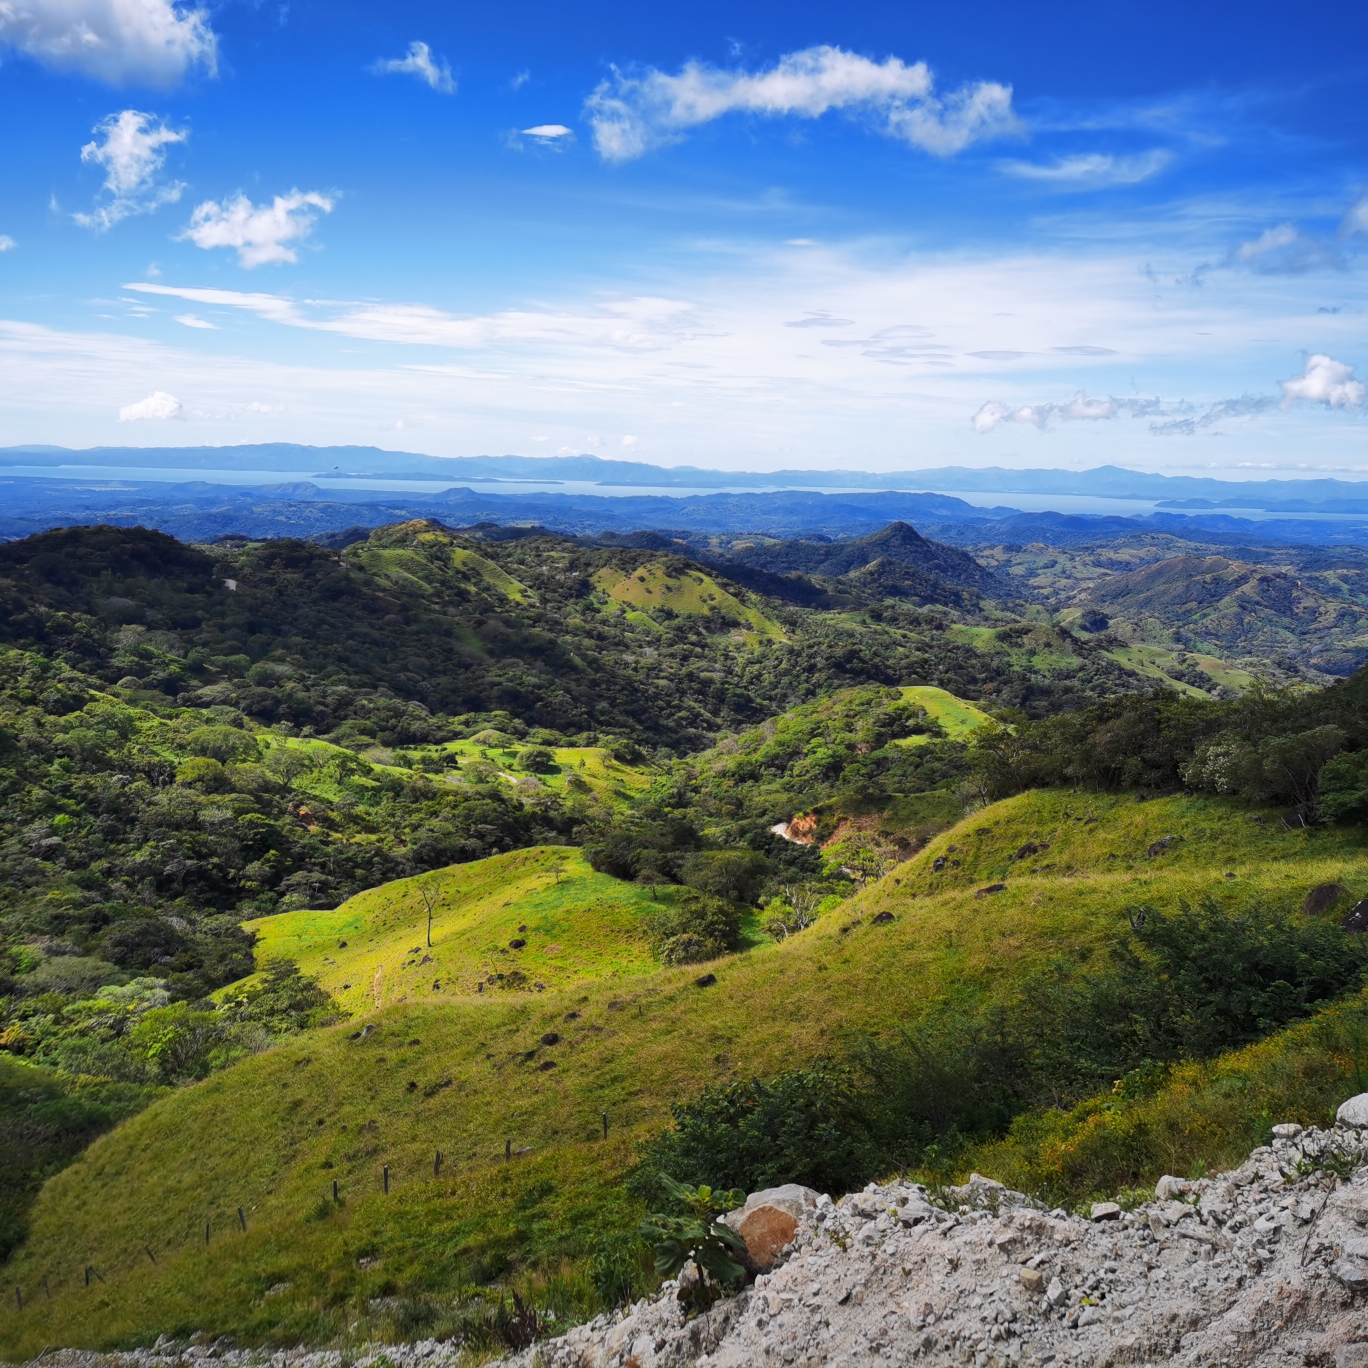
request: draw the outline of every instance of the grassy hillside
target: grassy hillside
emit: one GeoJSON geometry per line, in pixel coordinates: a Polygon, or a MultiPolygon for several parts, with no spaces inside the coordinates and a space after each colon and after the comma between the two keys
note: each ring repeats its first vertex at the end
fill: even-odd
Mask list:
{"type": "Polygon", "coordinates": [[[566,988],[588,979],[608,980],[649,971],[656,966],[639,927],[641,917],[667,903],[673,890],[661,889],[653,900],[650,890],[594,872],[574,847],[543,847],[506,854],[370,889],[332,910],[286,913],[246,923],[255,934],[258,963],[275,955],[290,958],[353,1014],[404,1002],[528,988],[536,992],[566,988]],[[427,894],[433,908],[429,943],[427,894]]]}
{"type": "Polygon", "coordinates": [[[726,619],[758,636],[783,641],[786,637],[781,626],[758,608],[743,603],[709,576],[688,566],[675,567],[655,561],[625,575],[619,569],[605,569],[595,575],[594,582],[611,600],[634,610],[657,626],[661,617],[680,616],[726,619]]]}
{"type": "MultiPolygon", "coordinates": [[[[715,1081],[780,1071],[839,1050],[855,1031],[881,1034],[946,1004],[972,1008],[1011,996],[1017,982],[1064,951],[1084,957],[1109,943],[1137,901],[1166,909],[1207,893],[1232,906],[1262,895],[1291,910],[1312,884],[1338,878],[1355,898],[1368,891],[1361,834],[1284,829],[1276,818],[1220,799],[1172,798],[1146,803],[1049,792],[1026,794],[978,812],[803,934],[707,965],[718,982],[697,987],[698,966],[519,992],[421,994],[341,1026],[315,1032],[166,1098],[100,1140],[45,1188],[33,1213],[33,1236],[12,1262],[8,1276],[31,1294],[47,1275],[54,1298],[0,1314],[0,1350],[12,1356],[55,1342],[113,1344],[197,1329],[260,1340],[413,1333],[424,1300],[519,1271],[540,1276],[551,1300],[583,1298],[582,1261],[632,1217],[615,1182],[631,1158],[631,1142],[665,1124],[670,1104],[715,1081]],[[85,1265],[96,1264],[106,1281],[84,1288],[85,1265]],[[1182,837],[1151,858],[1149,846],[1169,834],[1182,837]],[[990,881],[1007,884],[998,894],[975,896],[990,881]],[[344,1204],[326,1202],[337,1178],[344,1204]]],[[[420,945],[417,911],[403,887],[370,894],[355,963],[367,969],[384,941],[400,953],[420,945]]],[[[515,910],[479,901],[478,875],[453,871],[489,922],[460,921],[452,943],[478,948],[501,939],[515,910]]],[[[554,850],[521,856],[525,907],[555,896],[553,867],[574,857],[554,850]]],[[[638,890],[629,889],[596,936],[598,964],[620,965],[610,926],[638,890]]],[[[323,925],[301,918],[297,952],[324,963],[323,925]]],[[[545,902],[538,913],[559,938],[578,913],[545,902]]]]}
{"type": "Polygon", "coordinates": [[[939,725],[950,740],[962,741],[978,726],[990,719],[983,710],[943,689],[930,686],[903,686],[900,691],[904,700],[920,706],[939,725]]]}

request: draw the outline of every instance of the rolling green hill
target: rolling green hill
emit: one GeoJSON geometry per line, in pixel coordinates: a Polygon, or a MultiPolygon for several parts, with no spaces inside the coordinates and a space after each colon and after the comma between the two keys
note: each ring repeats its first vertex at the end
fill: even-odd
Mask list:
{"type": "Polygon", "coordinates": [[[290,958],[354,1015],[407,1001],[428,1001],[488,991],[568,989],[581,982],[639,975],[656,967],[639,926],[641,917],[668,902],[672,890],[650,891],[595,872],[574,847],[537,847],[449,868],[363,892],[333,910],[284,913],[245,924],[255,934],[258,963],[276,955],[290,958]],[[426,894],[432,910],[430,943],[426,894]]]}
{"type": "MultiPolygon", "coordinates": [[[[1064,952],[1084,960],[1110,943],[1137,902],[1168,910],[1206,894],[1234,907],[1256,894],[1293,913],[1310,885],[1338,879],[1353,898],[1368,893],[1361,832],[1284,828],[1275,816],[1217,798],[1168,798],[1146,803],[1057,792],[1029,793],[977,812],[804,933],[711,964],[716,983],[697,987],[698,969],[655,969],[630,978],[591,978],[537,991],[426,994],[306,1035],[163,1099],[101,1139],[46,1186],[33,1212],[33,1234],[7,1272],[31,1297],[25,1311],[0,1314],[0,1351],[28,1355],[48,1343],[122,1344],[196,1330],[275,1342],[412,1333],[423,1305],[449,1302],[465,1287],[520,1275],[568,1311],[585,1304],[584,1261],[632,1220],[632,1206],[615,1184],[630,1160],[632,1142],[666,1123],[669,1105],[718,1080],[772,1074],[838,1051],[855,1031],[881,1035],[912,1019],[1009,1000],[1021,981],[1064,952]],[[84,1285],[85,1266],[95,1265],[105,1281],[84,1285]],[[47,1276],[54,1299],[33,1297],[47,1276]],[[329,1201],[336,1178],[343,1204],[329,1201]]],[[[365,894],[355,963],[367,968],[384,944],[411,951],[425,922],[403,886],[365,894]]],[[[581,913],[555,904],[554,865],[573,857],[550,849],[503,873],[524,881],[525,924],[561,936],[581,913]]],[[[503,938],[512,915],[467,866],[458,941],[479,950],[503,938]]],[[[319,965],[336,927],[298,913],[296,953],[319,965]]],[[[602,924],[601,968],[614,968],[613,912],[602,924]]],[[[269,946],[289,949],[288,921],[269,946]]],[[[642,892],[623,888],[619,908],[642,892]]]]}

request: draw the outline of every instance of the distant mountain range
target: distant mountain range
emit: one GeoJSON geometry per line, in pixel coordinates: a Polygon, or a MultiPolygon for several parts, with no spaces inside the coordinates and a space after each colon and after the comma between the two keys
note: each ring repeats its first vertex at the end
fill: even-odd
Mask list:
{"type": "Polygon", "coordinates": [[[79,450],[37,445],[0,448],[0,471],[6,466],[170,469],[187,471],[246,470],[289,473],[317,478],[365,478],[460,483],[493,481],[595,483],[607,488],[881,490],[1015,494],[1157,500],[1167,507],[1195,510],[1238,508],[1266,511],[1368,514],[1368,481],[1316,479],[1230,481],[1211,478],[1149,474],[1107,465],[1087,470],[946,467],[888,472],[833,470],[726,471],[692,466],[663,467],[590,455],[534,457],[507,455],[445,458],[359,446],[323,447],[275,443],[224,447],[92,448],[79,450]]]}

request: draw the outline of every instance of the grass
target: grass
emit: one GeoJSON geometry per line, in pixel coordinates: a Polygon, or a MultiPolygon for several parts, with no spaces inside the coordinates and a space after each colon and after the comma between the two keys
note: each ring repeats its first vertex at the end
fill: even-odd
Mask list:
{"type": "Polygon", "coordinates": [[[573,847],[546,847],[521,850],[399,881],[365,891],[332,910],[282,913],[245,923],[256,934],[258,963],[271,956],[288,957],[320,982],[352,1014],[390,1005],[530,987],[534,992],[568,988],[585,979],[607,980],[650,972],[656,965],[639,927],[642,916],[668,902],[674,890],[651,891],[595,872],[573,847]],[[427,943],[428,919],[424,891],[434,900],[430,948],[427,943]]]}
{"type": "MultiPolygon", "coordinates": [[[[365,1310],[372,1297],[453,1297],[462,1286],[515,1273],[572,1279],[596,1240],[630,1224],[632,1212],[616,1183],[632,1156],[632,1143],[667,1123],[669,1105],[716,1081],[777,1072],[840,1050],[854,1032],[881,1034],[944,1003],[972,1009],[1010,995],[1016,982],[1065,950],[1085,955],[1106,945],[1136,901],[1166,907],[1207,893],[1235,904],[1259,897],[1293,909],[1311,884],[1338,878],[1355,897],[1368,892],[1363,837],[1357,831],[1295,830],[1218,798],[1168,798],[1145,803],[1055,791],[1024,794],[974,814],[801,935],[712,963],[716,984],[696,987],[697,967],[591,977],[587,965],[626,966],[636,951],[613,940],[635,888],[585,936],[583,977],[549,982],[545,992],[410,993],[359,1020],[312,1033],[167,1097],[100,1139],[44,1188],[33,1211],[33,1234],[7,1271],[29,1296],[48,1276],[54,1299],[0,1312],[0,1354],[30,1357],[46,1344],[121,1346],[196,1329],[259,1343],[375,1333],[365,1310]],[[93,1262],[106,1280],[86,1290],[80,1271],[93,1262]],[[1164,835],[1183,837],[1152,858],[1145,851],[1164,835]],[[1016,857],[1023,845],[1047,841],[1051,848],[1016,857]],[[324,1201],[336,1177],[344,1205],[324,1201]],[[975,897],[991,881],[1007,885],[1000,893],[975,897]],[[382,1165],[390,1166],[391,1194],[382,1193],[382,1165]],[[436,1150],[447,1156],[440,1176],[432,1175],[436,1150]],[[234,1229],[239,1204],[249,1229],[234,1229]]],[[[540,905],[545,927],[587,927],[593,919],[557,904],[551,866],[576,857],[553,849],[510,858],[503,889],[521,878],[526,906],[540,905]]],[[[476,955],[501,940],[517,910],[470,884],[460,898],[483,897],[485,923],[461,920],[471,903],[453,897],[452,943],[476,955]]],[[[418,907],[403,885],[369,894],[390,955],[420,946],[418,907]]],[[[296,953],[321,963],[338,927],[298,913],[296,953]]]]}
{"type": "Polygon", "coordinates": [[[594,576],[595,585],[610,598],[628,609],[628,619],[635,621],[638,614],[648,617],[653,625],[658,625],[652,614],[662,607],[684,616],[720,616],[748,629],[747,637],[784,640],[786,635],[778,623],[761,611],[746,604],[724,589],[709,576],[691,569],[671,575],[658,561],[626,575],[614,569],[603,569],[594,576]]]}
{"type": "MultiPolygon", "coordinates": [[[[943,689],[932,686],[901,686],[900,691],[905,701],[919,703],[932,718],[941,724],[950,740],[963,740],[980,725],[991,720],[987,714],[973,704],[959,698],[943,689]]],[[[922,741],[928,738],[914,737],[908,741],[922,741]]]]}
{"type": "MultiPolygon", "coordinates": [[[[345,555],[379,579],[401,588],[428,596],[439,595],[448,583],[473,581],[516,604],[535,600],[532,591],[490,561],[470,550],[449,546],[447,566],[438,566],[413,550],[400,546],[381,547],[366,541],[348,548],[345,555]]],[[[448,539],[436,533],[423,532],[414,537],[417,544],[444,545],[448,539]]]]}
{"type": "MultiPolygon", "coordinates": [[[[1169,648],[1144,644],[1133,644],[1111,650],[1105,653],[1121,664],[1146,677],[1158,680],[1179,692],[1195,697],[1206,697],[1206,693],[1168,674],[1169,667],[1178,668],[1175,651],[1169,648]]],[[[1211,676],[1214,683],[1227,685],[1239,692],[1247,688],[1254,682],[1254,675],[1207,655],[1190,653],[1189,664],[1203,670],[1211,676]]]]}

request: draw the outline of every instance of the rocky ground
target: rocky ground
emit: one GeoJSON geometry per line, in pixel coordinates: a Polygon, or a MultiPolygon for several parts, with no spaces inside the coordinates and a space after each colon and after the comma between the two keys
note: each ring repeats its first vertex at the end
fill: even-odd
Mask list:
{"type": "MultiPolygon", "coordinates": [[[[1050,1210],[985,1178],[936,1194],[910,1182],[874,1185],[839,1200],[786,1188],[749,1223],[772,1241],[781,1209],[794,1212],[793,1238],[751,1288],[688,1320],[674,1281],[627,1311],[605,1316],[507,1360],[505,1368],[763,1368],[911,1364],[968,1368],[1132,1364],[1368,1368],[1368,1094],[1342,1107],[1340,1124],[1325,1132],[1284,1125],[1238,1169],[1202,1181],[1160,1180],[1155,1200],[1129,1211],[1101,1203],[1086,1217],[1050,1210]]],[[[340,1368],[341,1354],[300,1350],[269,1355],[227,1347],[160,1344],[153,1349],[110,1356],[63,1350],[43,1358],[44,1368],[173,1368],[206,1357],[229,1368],[340,1368]]],[[[458,1345],[422,1343],[382,1347],[394,1368],[438,1367],[459,1360],[458,1345]]],[[[345,1361],[363,1368],[383,1351],[376,1346],[345,1361]]]]}

